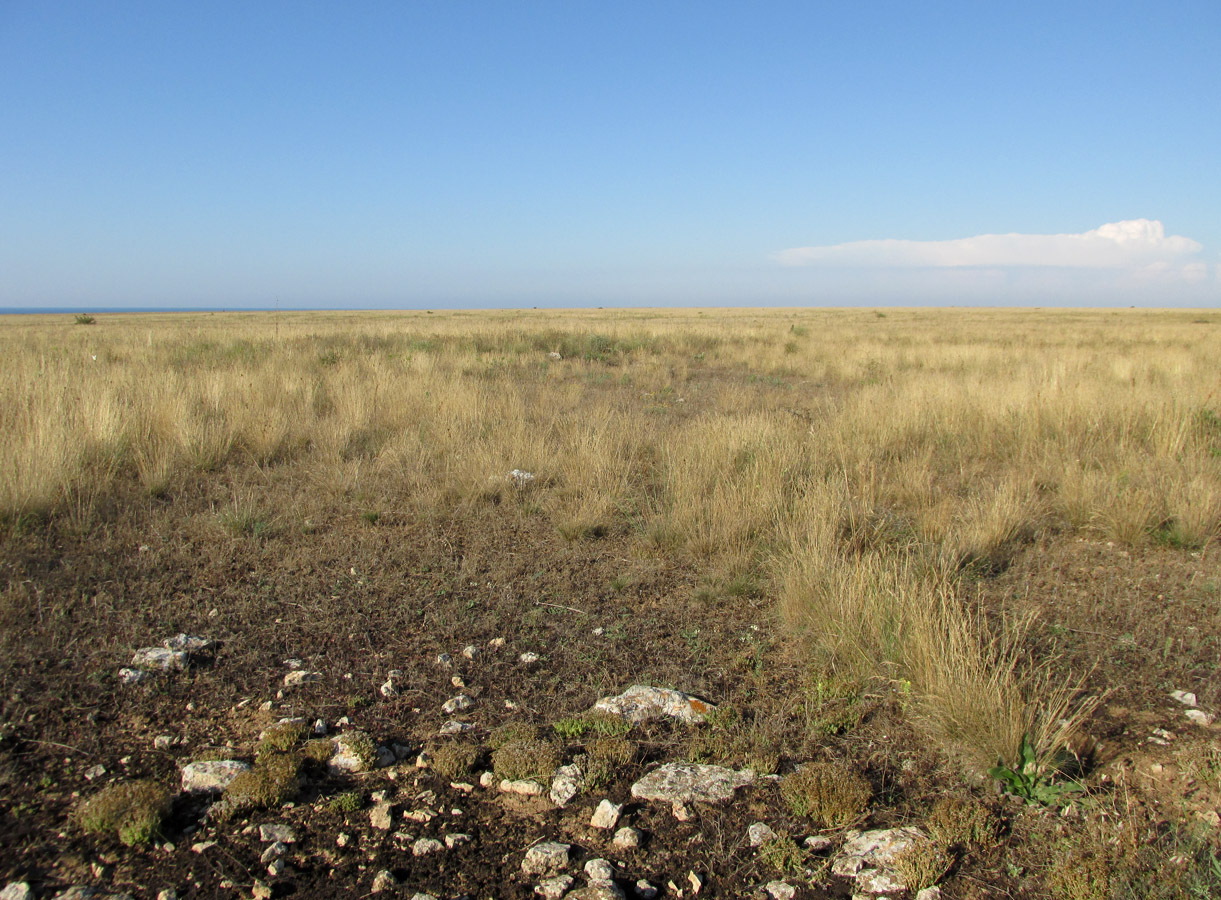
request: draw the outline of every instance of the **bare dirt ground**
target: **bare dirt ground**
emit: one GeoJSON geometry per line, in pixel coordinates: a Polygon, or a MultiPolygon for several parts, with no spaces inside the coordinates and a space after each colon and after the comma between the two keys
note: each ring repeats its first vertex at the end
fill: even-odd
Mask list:
{"type": "Polygon", "coordinates": [[[701,896],[746,897],[766,882],[787,877],[802,898],[847,894],[850,886],[827,873],[825,855],[809,854],[795,870],[776,866],[746,841],[747,825],[760,820],[798,840],[819,830],[794,816],[771,785],[748,789],[727,805],[696,804],[692,819],[680,823],[667,806],[631,801],[630,784],[656,762],[683,758],[744,765],[768,750],[781,775],[807,759],[829,756],[852,762],[873,786],[867,827],[919,823],[944,793],[978,796],[1003,817],[1004,829],[994,845],[962,851],[941,886],[943,897],[1046,897],[1047,842],[1076,846],[1119,797],[1156,836],[1206,821],[1218,806],[1215,729],[1189,723],[1169,690],[1195,691],[1203,709],[1216,709],[1221,693],[1215,676],[1221,628],[1217,553],[1049,538],[1026,547],[1003,573],[976,582],[984,602],[1038,609],[1031,646],[1063,668],[1089,672],[1089,687],[1104,693],[1087,779],[1098,802],[1082,799],[1059,813],[998,798],[993,784],[969,777],[907,721],[901,703],[864,685],[847,697],[821,694],[799,654],[779,638],[766,584],[727,587],[692,563],[651,554],[628,532],[566,540],[523,499],[484,503],[426,521],[343,513],[306,524],[279,518],[260,534],[233,536],[217,526],[213,510],[229,488],[222,472],[160,501],[133,492],[122,513],[80,530],[63,520],[25,528],[0,545],[4,579],[0,690],[5,728],[0,750],[0,880],[29,880],[43,896],[75,883],[151,898],[167,887],[182,897],[244,897],[261,880],[279,897],[364,896],[379,870],[391,870],[409,896],[529,897],[538,879],[521,874],[524,849],[544,837],[572,843],[580,856],[612,858],[629,885],[644,878],[670,895],[690,890],[690,871],[707,879],[701,896]],[[433,771],[415,769],[416,751],[435,746],[455,675],[464,680],[479,743],[508,722],[536,723],[571,759],[583,742],[554,734],[554,723],[582,714],[599,698],[638,683],[676,687],[737,710],[745,724],[732,728],[653,723],[628,732],[637,754],[600,792],[581,794],[568,808],[479,787],[467,794],[433,771]],[[210,754],[248,758],[261,730],[285,715],[349,721],[382,742],[411,748],[401,765],[349,777],[312,769],[293,804],[218,823],[203,818],[204,804],[179,798],[158,844],[138,849],[83,833],[71,817],[80,800],[111,779],[149,777],[175,785],[181,763],[210,754]],[[121,685],[116,674],[135,650],[179,632],[208,636],[219,646],[207,663],[139,685],[121,685]],[[439,816],[404,828],[411,838],[464,832],[473,840],[441,854],[414,857],[403,838],[370,827],[368,795],[381,789],[405,809],[431,800],[439,816]],[[587,822],[601,796],[628,805],[625,820],[648,835],[641,849],[619,850],[587,822]],[[285,821],[300,835],[279,878],[269,878],[252,824],[285,821]],[[322,681],[278,694],[290,657],[323,674],[322,681]],[[403,671],[398,697],[386,699],[377,690],[391,668],[403,671]],[[342,812],[330,800],[357,790],[363,808],[342,812]],[[468,644],[481,649],[472,661],[460,655],[468,644]],[[153,748],[160,735],[173,737],[171,748],[153,748]]]}

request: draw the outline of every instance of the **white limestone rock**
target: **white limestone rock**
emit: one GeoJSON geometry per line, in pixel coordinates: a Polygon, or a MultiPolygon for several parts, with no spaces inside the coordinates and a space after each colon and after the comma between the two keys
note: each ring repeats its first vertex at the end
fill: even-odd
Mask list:
{"type": "Polygon", "coordinates": [[[602,799],[591,818],[590,825],[594,828],[605,830],[613,829],[618,823],[622,810],[622,805],[613,803],[608,799],[602,799]]]}
{"type": "Polygon", "coordinates": [[[412,852],[414,857],[420,857],[443,851],[445,848],[441,842],[431,838],[419,838],[412,844],[412,852]]]}
{"type": "Polygon", "coordinates": [[[558,900],[565,895],[575,882],[572,876],[564,874],[540,882],[534,889],[534,893],[539,895],[546,900],[558,900]]]}
{"type": "Polygon", "coordinates": [[[372,883],[371,892],[375,894],[380,893],[393,891],[397,888],[399,883],[397,879],[390,870],[383,869],[376,874],[372,883]]]}
{"type": "Polygon", "coordinates": [[[567,867],[570,861],[571,845],[557,842],[550,841],[534,845],[527,850],[521,865],[522,872],[528,876],[540,876],[549,874],[567,867]]]}
{"type": "Polygon", "coordinates": [[[636,828],[629,826],[625,826],[617,830],[615,834],[612,842],[615,847],[621,849],[634,849],[640,847],[643,842],[644,835],[642,831],[636,828]]]}
{"type": "Polygon", "coordinates": [[[584,774],[578,765],[570,764],[559,767],[554,775],[549,794],[551,800],[558,807],[563,808],[579,793],[584,783],[584,774]]]}
{"type": "Polygon", "coordinates": [[[181,790],[186,793],[210,793],[223,791],[238,775],[251,769],[250,764],[237,760],[210,760],[191,763],[183,767],[181,774],[181,790]]]}
{"type": "Polygon", "coordinates": [[[857,888],[868,893],[878,894],[905,890],[906,886],[894,868],[895,862],[900,855],[927,837],[917,829],[908,827],[863,832],[849,831],[847,840],[832,862],[831,873],[839,877],[855,879],[857,888]]]}
{"type": "Polygon", "coordinates": [[[163,645],[167,650],[185,652],[189,654],[206,652],[215,646],[215,641],[204,637],[180,633],[162,641],[163,645]]]}
{"type": "Polygon", "coordinates": [[[258,829],[261,842],[267,843],[280,842],[286,844],[292,844],[297,842],[297,836],[295,832],[290,826],[280,823],[261,824],[258,829]]]}
{"type": "Polygon", "coordinates": [[[592,711],[614,715],[632,723],[641,723],[655,718],[672,717],[689,724],[702,723],[709,712],[714,711],[716,706],[680,691],[643,685],[633,685],[620,695],[597,700],[592,711]]]}
{"type": "Polygon", "coordinates": [[[748,839],[751,847],[758,847],[764,844],[777,839],[778,835],[771,827],[762,822],[758,822],[751,824],[748,828],[748,839]]]}
{"type": "Polygon", "coordinates": [[[146,647],[137,649],[129,665],[133,668],[150,671],[168,671],[183,670],[188,666],[189,656],[186,651],[169,649],[164,647],[146,647]]]}
{"type": "Polygon", "coordinates": [[[681,804],[695,802],[716,803],[732,799],[735,790],[754,783],[755,773],[749,770],[736,771],[720,766],[679,762],[673,762],[662,765],[647,774],[632,786],[631,791],[633,797],[644,800],[653,800],[681,804]]]}
{"type": "Polygon", "coordinates": [[[763,886],[763,892],[769,900],[792,900],[796,895],[796,888],[786,882],[780,881],[772,881],[763,886]]]}
{"type": "Polygon", "coordinates": [[[287,688],[295,687],[320,682],[323,677],[321,673],[317,672],[301,670],[294,670],[287,673],[283,679],[283,685],[287,688]]]}
{"type": "Polygon", "coordinates": [[[584,871],[587,877],[592,881],[608,881],[613,880],[615,873],[613,865],[605,859],[599,858],[592,858],[587,860],[584,866],[584,871]]]}

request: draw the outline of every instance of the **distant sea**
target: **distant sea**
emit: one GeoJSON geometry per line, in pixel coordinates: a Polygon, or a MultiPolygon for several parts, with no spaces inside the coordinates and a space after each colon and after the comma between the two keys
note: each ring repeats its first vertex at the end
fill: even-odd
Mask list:
{"type": "MultiPolygon", "coordinates": [[[[94,314],[117,313],[155,313],[178,312],[237,312],[274,311],[274,307],[250,307],[230,308],[208,307],[0,307],[0,315],[7,314],[72,314],[85,313],[94,314]]],[[[283,306],[280,311],[291,311],[283,306]]]]}

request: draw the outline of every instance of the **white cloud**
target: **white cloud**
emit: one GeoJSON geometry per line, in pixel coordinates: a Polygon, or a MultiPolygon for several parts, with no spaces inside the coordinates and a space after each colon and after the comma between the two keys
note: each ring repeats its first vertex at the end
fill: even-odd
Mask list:
{"type": "Polygon", "coordinates": [[[1173,271],[1192,281],[1203,276],[1202,264],[1185,260],[1203,249],[1198,242],[1182,236],[1166,236],[1163,224],[1158,220],[1138,219],[1106,224],[1081,234],[988,234],[946,241],[870,240],[823,246],[790,248],[773,254],[773,259],[788,266],[850,267],[877,268],[1049,267],[1104,269],[1143,269],[1162,277],[1173,271]]]}

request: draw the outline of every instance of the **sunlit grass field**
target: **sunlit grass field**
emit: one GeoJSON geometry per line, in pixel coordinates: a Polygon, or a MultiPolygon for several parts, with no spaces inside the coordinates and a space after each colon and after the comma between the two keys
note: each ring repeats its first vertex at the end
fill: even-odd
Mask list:
{"type": "Polygon", "coordinates": [[[961,586],[964,575],[1000,571],[1019,547],[1044,534],[1089,535],[1124,544],[1155,542],[1196,549],[1216,540],[1221,525],[1221,314],[1212,311],[902,310],[755,310],[155,314],[98,316],[94,324],[76,324],[71,316],[0,317],[0,515],[7,530],[26,528],[53,517],[86,527],[141,496],[168,498],[194,478],[226,478],[232,499],[216,516],[230,528],[293,531],[334,509],[422,517],[520,492],[506,472],[531,471],[528,502],[568,540],[594,540],[610,531],[630,535],[640,553],[699,559],[726,581],[748,577],[766,586],[795,639],[822,663],[860,677],[883,677],[911,693],[922,721],[948,743],[984,763],[1010,757],[1024,735],[1046,755],[1073,741],[1075,724],[1090,705],[1073,678],[1022,651],[1023,622],[973,608],[961,586]]]}

